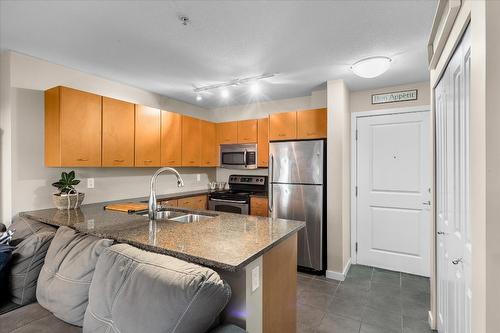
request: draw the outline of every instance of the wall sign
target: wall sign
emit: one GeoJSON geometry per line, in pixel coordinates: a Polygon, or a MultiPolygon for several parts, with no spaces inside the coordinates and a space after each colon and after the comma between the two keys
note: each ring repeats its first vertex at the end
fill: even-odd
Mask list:
{"type": "Polygon", "coordinates": [[[406,101],[417,100],[418,96],[418,89],[413,89],[415,90],[411,90],[395,92],[380,94],[376,94],[372,95],[372,104],[378,104],[398,102],[406,101]]]}

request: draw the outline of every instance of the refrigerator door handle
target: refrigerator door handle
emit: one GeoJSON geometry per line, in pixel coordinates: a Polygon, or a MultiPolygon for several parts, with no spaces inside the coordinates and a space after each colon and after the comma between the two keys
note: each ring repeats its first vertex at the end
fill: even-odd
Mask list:
{"type": "Polygon", "coordinates": [[[270,159],[269,178],[269,191],[268,189],[269,195],[268,205],[269,207],[269,212],[273,213],[273,181],[274,163],[274,159],[273,154],[270,154],[269,159],[270,159]]]}

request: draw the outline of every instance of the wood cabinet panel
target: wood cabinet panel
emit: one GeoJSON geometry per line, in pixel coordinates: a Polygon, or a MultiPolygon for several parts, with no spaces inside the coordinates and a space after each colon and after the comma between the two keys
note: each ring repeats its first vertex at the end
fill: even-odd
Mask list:
{"type": "Polygon", "coordinates": [[[217,136],[219,144],[234,144],[238,142],[238,122],[235,121],[231,122],[217,123],[217,136]]]}
{"type": "Polygon", "coordinates": [[[250,215],[267,217],[268,215],[268,199],[264,197],[251,197],[250,202],[250,215]]]}
{"type": "Polygon", "coordinates": [[[238,121],[237,124],[237,138],[238,143],[257,143],[257,120],[245,120],[243,121],[238,121]]]}
{"type": "Polygon", "coordinates": [[[177,199],[174,199],[170,200],[161,200],[160,202],[160,206],[163,207],[178,207],[178,201],[177,199]]]}
{"type": "Polygon", "coordinates": [[[201,134],[201,121],[195,118],[187,116],[182,116],[182,166],[189,166],[193,167],[200,166],[201,158],[201,143],[202,139],[201,134]]]}
{"type": "Polygon", "coordinates": [[[200,166],[210,167],[214,167],[219,165],[219,146],[217,142],[217,137],[216,124],[208,121],[201,120],[201,162],[200,166]]]}
{"type": "Polygon", "coordinates": [[[207,196],[205,195],[200,195],[198,196],[188,197],[186,198],[178,199],[178,207],[181,208],[193,209],[202,210],[207,209],[207,196]]]}
{"type": "Polygon", "coordinates": [[[160,166],[161,162],[161,114],[159,109],[149,107],[140,105],[136,105],[135,120],[135,167],[147,167],[160,166]]]}
{"type": "Polygon", "coordinates": [[[134,148],[135,108],[134,104],[106,97],[103,97],[102,104],[102,167],[134,167],[134,148]]]}
{"type": "Polygon", "coordinates": [[[101,132],[102,100],[101,96],[65,87],[55,87],[45,92],[45,161],[47,166],[90,167],[101,167],[101,132]]]}
{"type": "Polygon", "coordinates": [[[257,163],[257,167],[268,167],[269,151],[269,118],[258,119],[258,137],[257,144],[258,142],[257,163]]]}
{"type": "Polygon", "coordinates": [[[182,166],[182,115],[175,113],[161,110],[161,166],[182,166]]]}
{"type": "Polygon", "coordinates": [[[301,111],[297,112],[297,139],[312,139],[327,138],[327,111],[326,107],[321,109],[317,109],[301,111]]]}
{"type": "Polygon", "coordinates": [[[287,112],[283,113],[274,113],[269,116],[269,141],[284,140],[291,140],[297,138],[296,128],[297,128],[297,112],[287,112]]]}

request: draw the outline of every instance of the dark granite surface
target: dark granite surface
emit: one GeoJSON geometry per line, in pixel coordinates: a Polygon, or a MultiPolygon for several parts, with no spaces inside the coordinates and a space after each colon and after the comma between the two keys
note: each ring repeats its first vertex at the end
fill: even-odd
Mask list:
{"type": "MultiPolygon", "coordinates": [[[[130,244],[149,251],[170,255],[184,260],[219,269],[233,271],[240,269],[279,243],[295,233],[305,226],[304,222],[253,216],[224,213],[220,212],[198,211],[207,214],[219,214],[214,218],[198,222],[182,223],[166,220],[159,220],[151,222],[148,217],[120,212],[103,210],[108,202],[84,205],[78,210],[67,210],[47,209],[20,213],[21,216],[56,226],[68,226],[82,232],[130,244]]],[[[119,200],[122,201],[137,201],[145,198],[137,198],[133,200],[119,200]]],[[[189,195],[203,194],[198,191],[189,195]]]]}

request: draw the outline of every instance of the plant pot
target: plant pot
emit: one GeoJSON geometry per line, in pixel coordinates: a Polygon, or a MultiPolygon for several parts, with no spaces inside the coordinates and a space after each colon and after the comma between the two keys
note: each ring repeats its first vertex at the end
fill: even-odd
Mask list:
{"type": "Polygon", "coordinates": [[[62,210],[74,209],[79,208],[82,203],[84,199],[85,195],[84,193],[73,193],[71,194],[53,194],[53,202],[57,209],[62,210]]]}

